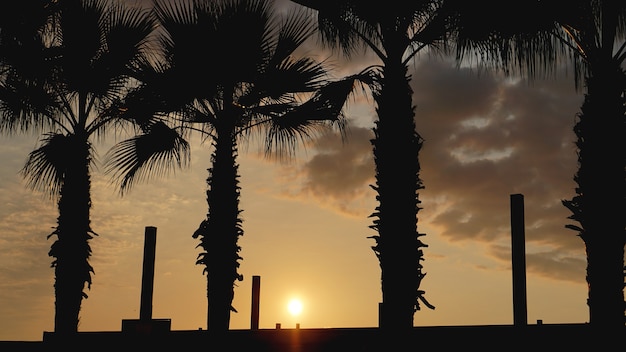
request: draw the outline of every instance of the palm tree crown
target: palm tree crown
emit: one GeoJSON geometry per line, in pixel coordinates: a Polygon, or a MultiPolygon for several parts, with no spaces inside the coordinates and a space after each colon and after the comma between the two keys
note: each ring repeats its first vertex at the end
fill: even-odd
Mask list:
{"type": "MultiPolygon", "coordinates": [[[[154,73],[142,89],[150,95],[153,110],[168,113],[188,129],[201,132],[211,143],[212,149],[206,195],[209,213],[192,236],[199,239],[203,252],[198,255],[197,264],[206,266],[208,301],[207,328],[213,331],[228,330],[234,292],[234,282],[244,278],[238,273],[240,248],[237,243],[243,232],[239,206],[238,143],[247,140],[255,130],[265,137],[263,145],[267,154],[291,156],[299,139],[311,137],[330,126],[342,126],[342,106],[351,92],[357,76],[331,82],[322,63],[298,55],[297,49],[316,32],[305,11],[291,13],[285,17],[278,17],[272,1],[259,0],[181,1],[159,1],[154,2],[154,13],[160,25],[158,42],[162,52],[154,73]]],[[[133,164],[130,149],[121,148],[115,152],[126,171],[119,174],[123,184],[130,184],[144,162],[136,157],[133,164]]]]}

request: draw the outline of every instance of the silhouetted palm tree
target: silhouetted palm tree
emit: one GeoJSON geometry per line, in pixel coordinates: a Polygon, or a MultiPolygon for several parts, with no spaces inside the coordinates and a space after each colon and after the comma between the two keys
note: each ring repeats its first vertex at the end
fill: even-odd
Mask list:
{"type": "MultiPolygon", "coordinates": [[[[239,237],[244,234],[239,206],[238,143],[246,140],[254,130],[265,133],[265,152],[290,156],[300,139],[310,137],[332,125],[342,126],[342,108],[355,83],[356,77],[330,82],[323,64],[306,57],[298,57],[297,49],[316,32],[305,11],[279,17],[271,1],[260,0],[178,1],[154,1],[154,12],[160,24],[159,44],[163,51],[163,60],[156,67],[155,75],[147,80],[144,96],[156,97],[156,111],[169,112],[185,126],[202,133],[204,137],[210,140],[212,149],[206,195],[209,213],[192,236],[200,239],[199,245],[204,251],[198,255],[197,264],[205,266],[204,272],[207,276],[207,329],[219,332],[228,330],[235,282],[244,278],[238,273],[240,256],[239,237]]],[[[127,149],[122,148],[115,153],[118,159],[128,162],[124,167],[130,172],[119,173],[123,186],[131,184],[143,161],[127,149]]]]}
{"type": "Polygon", "coordinates": [[[377,80],[371,85],[378,117],[373,130],[375,135],[372,141],[376,173],[376,185],[371,187],[376,191],[379,205],[371,216],[375,219],[370,227],[379,234],[372,236],[377,243],[373,248],[380,262],[382,290],[382,307],[380,321],[382,328],[401,329],[413,327],[414,312],[420,309],[420,302],[433,309],[424,296],[424,291],[419,288],[425,275],[423,271],[423,247],[428,247],[419,239],[426,234],[418,232],[417,225],[420,207],[419,190],[425,188],[420,178],[419,153],[424,140],[416,131],[414,119],[415,115],[412,99],[413,92],[409,85],[408,65],[417,53],[426,48],[434,49],[437,43],[441,43],[443,27],[432,26],[431,21],[441,1],[395,1],[386,3],[351,0],[291,0],[297,3],[318,11],[318,20],[321,34],[326,44],[337,45],[350,55],[363,48],[369,48],[375,53],[380,61],[377,80]]]}
{"type": "MultiPolygon", "coordinates": [[[[147,38],[153,29],[153,22],[146,12],[136,8],[125,8],[124,4],[103,0],[69,0],[50,3],[58,7],[50,25],[35,32],[38,36],[37,46],[29,47],[25,62],[12,57],[4,60],[0,96],[3,127],[25,129],[45,133],[40,146],[31,153],[22,171],[30,187],[43,190],[58,201],[58,215],[56,228],[48,237],[57,236],[49,252],[55,272],[55,333],[77,333],[82,299],[87,297],[84,286],[91,287],[93,269],[89,262],[91,252],[90,241],[95,234],[90,226],[91,190],[91,172],[94,161],[94,138],[105,136],[106,132],[121,122],[115,103],[131,90],[137,62],[146,61],[147,38]]],[[[25,54],[16,50],[15,54],[25,54]]]]}
{"type": "Polygon", "coordinates": [[[605,327],[624,326],[626,304],[624,300],[625,274],[624,259],[626,240],[626,75],[624,69],[626,54],[626,2],[619,0],[563,0],[508,3],[486,0],[468,2],[461,0],[446,0],[446,13],[455,13],[450,23],[458,30],[459,59],[468,51],[477,51],[493,62],[506,68],[516,68],[531,75],[538,71],[544,72],[566,54],[572,59],[577,87],[584,85],[585,95],[574,131],[577,137],[578,159],[579,168],[574,178],[577,184],[576,195],[570,200],[563,200],[563,204],[573,213],[569,218],[581,224],[565,226],[578,232],[586,247],[587,261],[588,304],[590,312],[590,323],[595,326],[605,327]],[[485,17],[484,9],[489,9],[489,16],[485,17]],[[514,18],[508,15],[516,12],[514,18]],[[565,46],[571,50],[562,51],[565,46]]]}

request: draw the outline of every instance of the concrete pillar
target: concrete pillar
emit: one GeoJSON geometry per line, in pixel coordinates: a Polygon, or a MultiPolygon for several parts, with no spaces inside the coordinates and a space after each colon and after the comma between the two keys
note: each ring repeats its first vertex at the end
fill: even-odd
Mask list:
{"type": "Polygon", "coordinates": [[[259,330],[259,318],[260,296],[260,276],[252,276],[252,289],[251,322],[251,330],[259,330]]]}
{"type": "Polygon", "coordinates": [[[148,226],[145,229],[144,252],[143,260],[142,283],[141,290],[140,313],[140,320],[145,321],[152,320],[152,310],[153,292],[154,278],[155,260],[156,238],[156,227],[148,226]]]}
{"type": "Polygon", "coordinates": [[[514,325],[519,326],[523,326],[527,325],[527,304],[526,281],[525,243],[524,205],[524,199],[522,194],[511,194],[510,198],[511,228],[512,271],[513,282],[512,280],[513,296],[513,317],[514,325]]]}

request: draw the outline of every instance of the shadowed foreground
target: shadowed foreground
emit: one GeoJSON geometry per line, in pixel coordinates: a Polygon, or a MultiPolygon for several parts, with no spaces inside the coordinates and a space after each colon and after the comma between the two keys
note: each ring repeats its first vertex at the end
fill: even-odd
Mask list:
{"type": "Polygon", "coordinates": [[[403,335],[396,332],[384,332],[376,328],[289,329],[231,330],[223,335],[215,335],[205,330],[148,332],[139,333],[117,332],[81,332],[71,336],[63,336],[44,331],[43,342],[0,342],[0,349],[4,351],[54,351],[70,347],[79,347],[87,351],[92,350],[142,351],[149,349],[162,350],[190,351],[201,346],[209,347],[214,351],[271,352],[324,352],[347,351],[377,352],[384,351],[424,351],[432,350],[455,351],[469,350],[492,351],[512,350],[521,351],[580,351],[597,350],[607,346],[618,351],[623,344],[619,337],[626,336],[626,329],[611,332],[594,330],[587,324],[545,324],[520,327],[509,325],[481,326],[417,327],[403,335]]]}

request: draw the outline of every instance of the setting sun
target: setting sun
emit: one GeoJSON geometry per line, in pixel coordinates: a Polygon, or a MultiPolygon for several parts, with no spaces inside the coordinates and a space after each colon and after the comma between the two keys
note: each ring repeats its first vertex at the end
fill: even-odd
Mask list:
{"type": "Polygon", "coordinates": [[[288,309],[291,314],[295,316],[295,315],[299,315],[302,311],[302,304],[300,300],[296,299],[291,299],[288,304],[288,309]]]}

